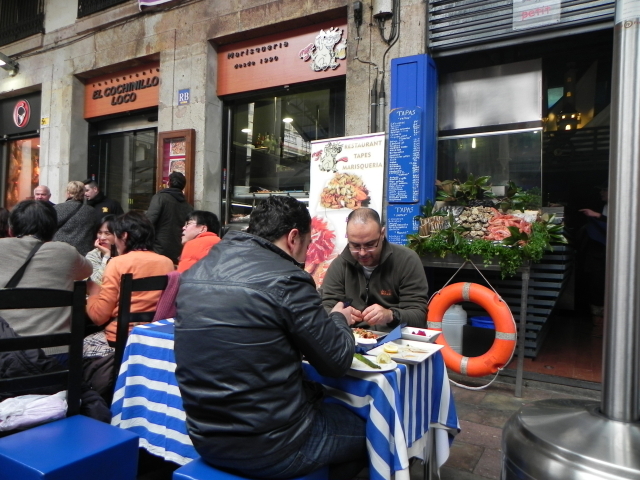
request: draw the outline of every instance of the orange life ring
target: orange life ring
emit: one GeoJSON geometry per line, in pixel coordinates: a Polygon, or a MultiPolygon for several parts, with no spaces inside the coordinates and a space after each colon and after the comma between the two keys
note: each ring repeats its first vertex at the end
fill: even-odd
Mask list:
{"type": "Polygon", "coordinates": [[[446,366],[458,373],[472,377],[478,377],[495,373],[509,361],[515,349],[517,337],[515,323],[511,312],[507,304],[493,291],[481,285],[461,282],[447,286],[435,294],[430,302],[427,317],[427,324],[429,329],[442,330],[442,319],[447,309],[454,304],[464,301],[468,301],[478,304],[486,310],[494,321],[496,332],[494,342],[489,350],[483,355],[476,357],[464,357],[453,350],[441,334],[435,342],[444,346],[442,352],[446,366]]]}

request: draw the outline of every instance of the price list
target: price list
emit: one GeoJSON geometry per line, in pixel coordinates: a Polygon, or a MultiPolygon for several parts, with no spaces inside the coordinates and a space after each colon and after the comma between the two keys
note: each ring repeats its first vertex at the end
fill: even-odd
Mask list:
{"type": "Polygon", "coordinates": [[[390,114],[389,129],[389,146],[388,191],[388,203],[414,203],[419,201],[420,164],[421,150],[421,110],[418,106],[411,108],[401,108],[393,110],[390,114]]]}
{"type": "Polygon", "coordinates": [[[387,208],[387,234],[389,242],[401,245],[407,245],[407,235],[415,233],[418,228],[418,224],[414,217],[420,214],[420,207],[417,205],[389,205],[387,208]]]}

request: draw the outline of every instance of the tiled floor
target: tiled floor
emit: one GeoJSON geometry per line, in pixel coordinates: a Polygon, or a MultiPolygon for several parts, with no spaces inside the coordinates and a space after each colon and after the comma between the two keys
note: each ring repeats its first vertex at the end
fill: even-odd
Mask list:
{"type": "MultiPolygon", "coordinates": [[[[556,313],[550,318],[551,326],[540,353],[535,359],[525,358],[524,365],[525,371],[558,376],[594,382],[602,382],[602,337],[593,336],[594,330],[589,319],[577,316],[571,312],[565,313],[556,313]]],[[[515,358],[508,367],[515,369],[517,360],[515,358]]]]}
{"type": "MultiPolygon", "coordinates": [[[[462,431],[455,439],[450,452],[450,457],[440,471],[441,480],[476,480],[499,479],[502,463],[502,452],[501,445],[502,429],[507,421],[521,406],[530,404],[535,401],[556,398],[565,398],[599,400],[599,393],[588,390],[543,384],[523,387],[523,398],[514,397],[514,385],[496,382],[484,390],[476,391],[466,390],[453,386],[453,392],[462,431]]],[[[411,480],[422,480],[422,466],[414,463],[411,473],[411,480]]]]}

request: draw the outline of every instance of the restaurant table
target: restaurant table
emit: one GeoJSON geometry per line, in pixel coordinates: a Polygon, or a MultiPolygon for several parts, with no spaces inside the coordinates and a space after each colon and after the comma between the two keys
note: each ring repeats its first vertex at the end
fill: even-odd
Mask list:
{"type": "MultiPolygon", "coordinates": [[[[441,354],[437,352],[422,363],[415,365],[398,365],[396,369],[383,373],[371,373],[352,371],[341,379],[320,376],[311,365],[302,364],[308,378],[323,384],[327,388],[328,400],[343,404],[367,420],[366,431],[371,480],[409,480],[409,458],[416,457],[427,461],[431,455],[430,470],[425,466],[425,476],[436,471],[447,459],[451,440],[460,429],[446,370],[441,354]]],[[[112,407],[112,425],[131,430],[140,436],[140,446],[157,456],[182,465],[198,457],[187,432],[183,406],[175,375],[175,359],[173,349],[173,320],[165,320],[151,324],[136,326],[129,337],[115,390],[112,407]]]]}

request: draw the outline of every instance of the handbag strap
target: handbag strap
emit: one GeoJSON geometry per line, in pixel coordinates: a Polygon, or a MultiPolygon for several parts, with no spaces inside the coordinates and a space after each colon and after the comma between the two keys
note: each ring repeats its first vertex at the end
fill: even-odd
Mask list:
{"type": "Polygon", "coordinates": [[[4,288],[15,288],[21,280],[26,269],[31,260],[35,254],[40,248],[43,244],[43,242],[38,242],[32,249],[23,264],[7,283],[4,288]]]}

